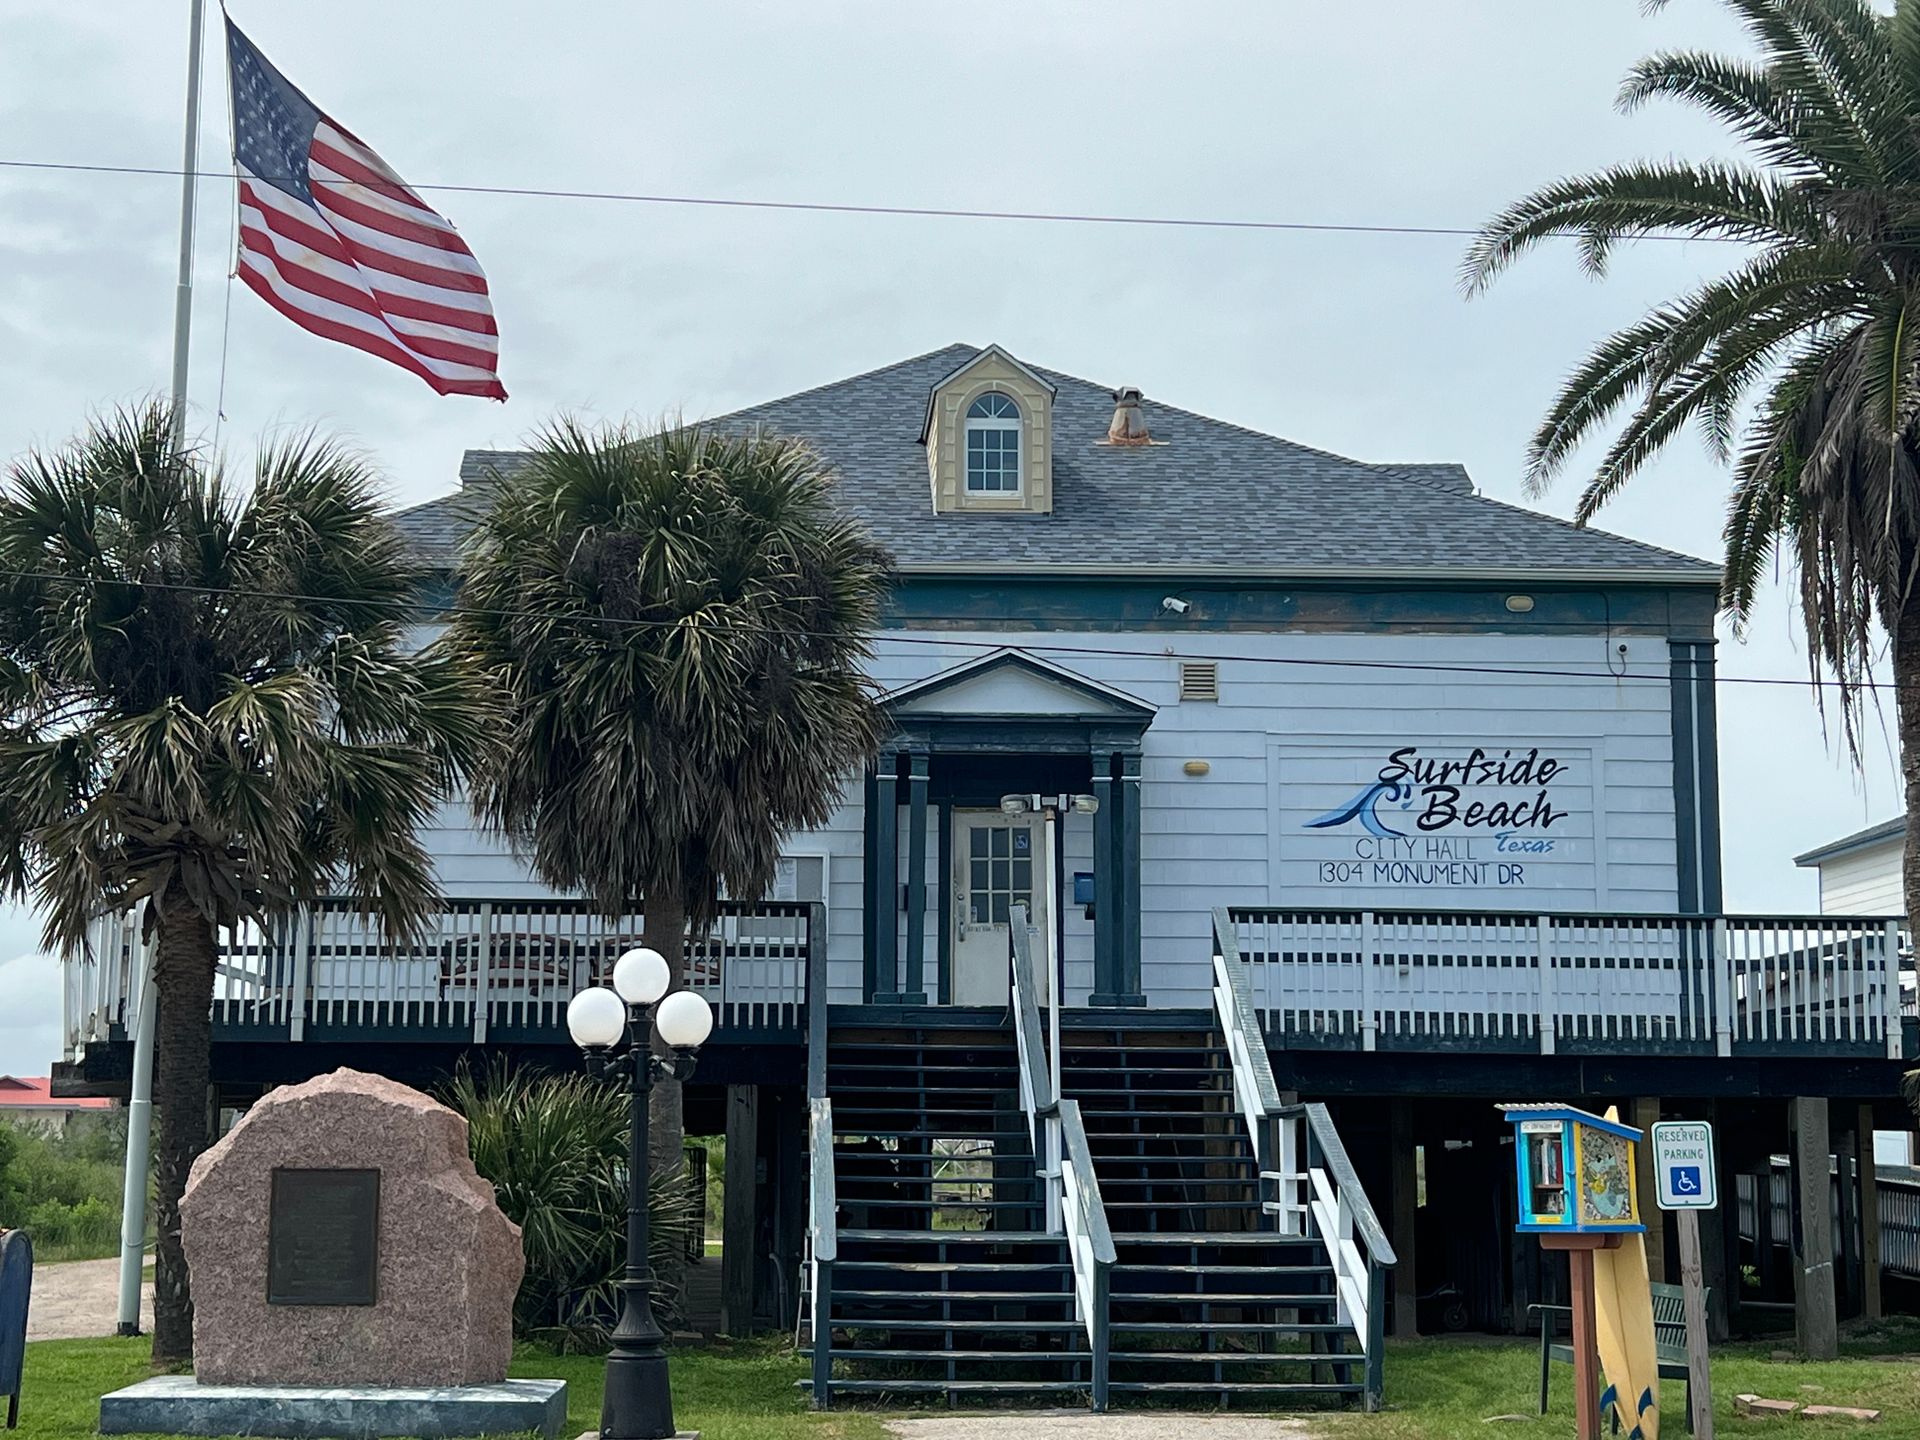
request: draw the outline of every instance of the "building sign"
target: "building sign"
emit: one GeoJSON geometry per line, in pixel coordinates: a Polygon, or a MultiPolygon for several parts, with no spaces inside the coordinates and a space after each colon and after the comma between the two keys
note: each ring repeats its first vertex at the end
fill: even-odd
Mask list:
{"type": "Polygon", "coordinates": [[[1593,887],[1593,755],[1588,748],[1527,741],[1436,742],[1412,739],[1282,747],[1277,778],[1283,887],[1291,891],[1378,892],[1382,903],[1409,903],[1421,892],[1448,891],[1448,903],[1475,903],[1469,892],[1487,892],[1485,903],[1507,907],[1517,900],[1512,891],[1593,887]]]}

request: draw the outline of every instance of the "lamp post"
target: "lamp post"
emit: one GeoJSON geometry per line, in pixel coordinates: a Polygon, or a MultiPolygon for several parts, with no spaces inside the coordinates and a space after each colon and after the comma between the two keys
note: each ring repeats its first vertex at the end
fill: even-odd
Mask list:
{"type": "Polygon", "coordinates": [[[650,1092],[655,1078],[688,1079],[694,1068],[694,1052],[711,1034],[714,1015],[704,998],[689,990],[667,995],[671,977],[667,960],[653,949],[637,948],[624,952],[615,963],[612,987],[591,987],[577,992],[568,1003],[567,1024],[571,1036],[584,1052],[590,1073],[611,1076],[626,1062],[630,1105],[626,1266],[620,1285],[621,1309],[606,1367],[600,1433],[604,1440],[667,1440],[675,1435],[664,1336],[652,1312],[654,1277],[648,1261],[648,1129],[650,1092]],[[653,1054],[651,1039],[655,1031],[672,1052],[665,1057],[653,1054]]]}

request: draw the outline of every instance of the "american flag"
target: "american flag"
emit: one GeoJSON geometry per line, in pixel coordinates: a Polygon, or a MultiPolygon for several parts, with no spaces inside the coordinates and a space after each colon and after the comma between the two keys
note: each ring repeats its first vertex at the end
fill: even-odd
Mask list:
{"type": "Polygon", "coordinates": [[[497,332],[484,274],[460,236],[362,142],[329,118],[270,64],[229,19],[227,28],[235,156],[239,195],[238,276],[272,307],[312,333],[369,351],[422,377],[437,393],[507,398],[498,376],[497,332]]]}

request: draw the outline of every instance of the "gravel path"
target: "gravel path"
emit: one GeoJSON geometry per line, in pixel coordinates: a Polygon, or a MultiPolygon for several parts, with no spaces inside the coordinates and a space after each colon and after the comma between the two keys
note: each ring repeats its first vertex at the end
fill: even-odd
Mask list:
{"type": "Polygon", "coordinates": [[[1304,1422],[1217,1413],[1185,1414],[1162,1411],[1097,1415],[1078,1411],[1020,1415],[978,1415],[960,1414],[887,1420],[886,1424],[894,1440],[1202,1440],[1313,1440],[1304,1422]]]}
{"type": "MultiPolygon", "coordinates": [[[[108,1259],[35,1265],[27,1326],[27,1340],[72,1339],[112,1336],[116,1333],[118,1309],[118,1259],[108,1259]]],[[[143,1285],[142,1329],[151,1330],[154,1288],[150,1280],[143,1285]]]]}

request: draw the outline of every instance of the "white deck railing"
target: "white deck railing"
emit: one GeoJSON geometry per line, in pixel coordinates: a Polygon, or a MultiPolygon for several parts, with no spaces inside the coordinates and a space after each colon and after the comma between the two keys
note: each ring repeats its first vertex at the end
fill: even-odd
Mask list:
{"type": "Polygon", "coordinates": [[[1253,1003],[1271,1040],[1291,1045],[1409,1046],[1453,1041],[1477,1049],[1539,1049],[1600,1045],[1719,1054],[1809,1050],[1900,1056],[1903,967],[1911,988],[1912,958],[1900,920],[1885,917],[1633,916],[1440,912],[1338,911],[1235,908],[1228,913],[1239,954],[1250,964],[1253,1003]]]}
{"type": "MultiPolygon", "coordinates": [[[[640,914],[610,923],[577,901],[450,900],[412,936],[395,937],[347,901],[328,899],[284,922],[243,926],[222,941],[215,977],[214,1016],[224,1026],[292,1040],[371,1031],[442,1033],[451,1039],[564,1032],[564,1006],[578,988],[606,981],[616,956],[641,940],[640,914]]],[[[798,1027],[806,998],[809,957],[825,940],[821,908],[802,903],[727,904],[713,925],[688,937],[687,982],[714,1004],[721,1029],[790,1030],[798,1027]]],[[[88,952],[65,962],[66,1041],[69,1058],[122,1023],[142,944],[135,916],[98,920],[88,952]]]]}

